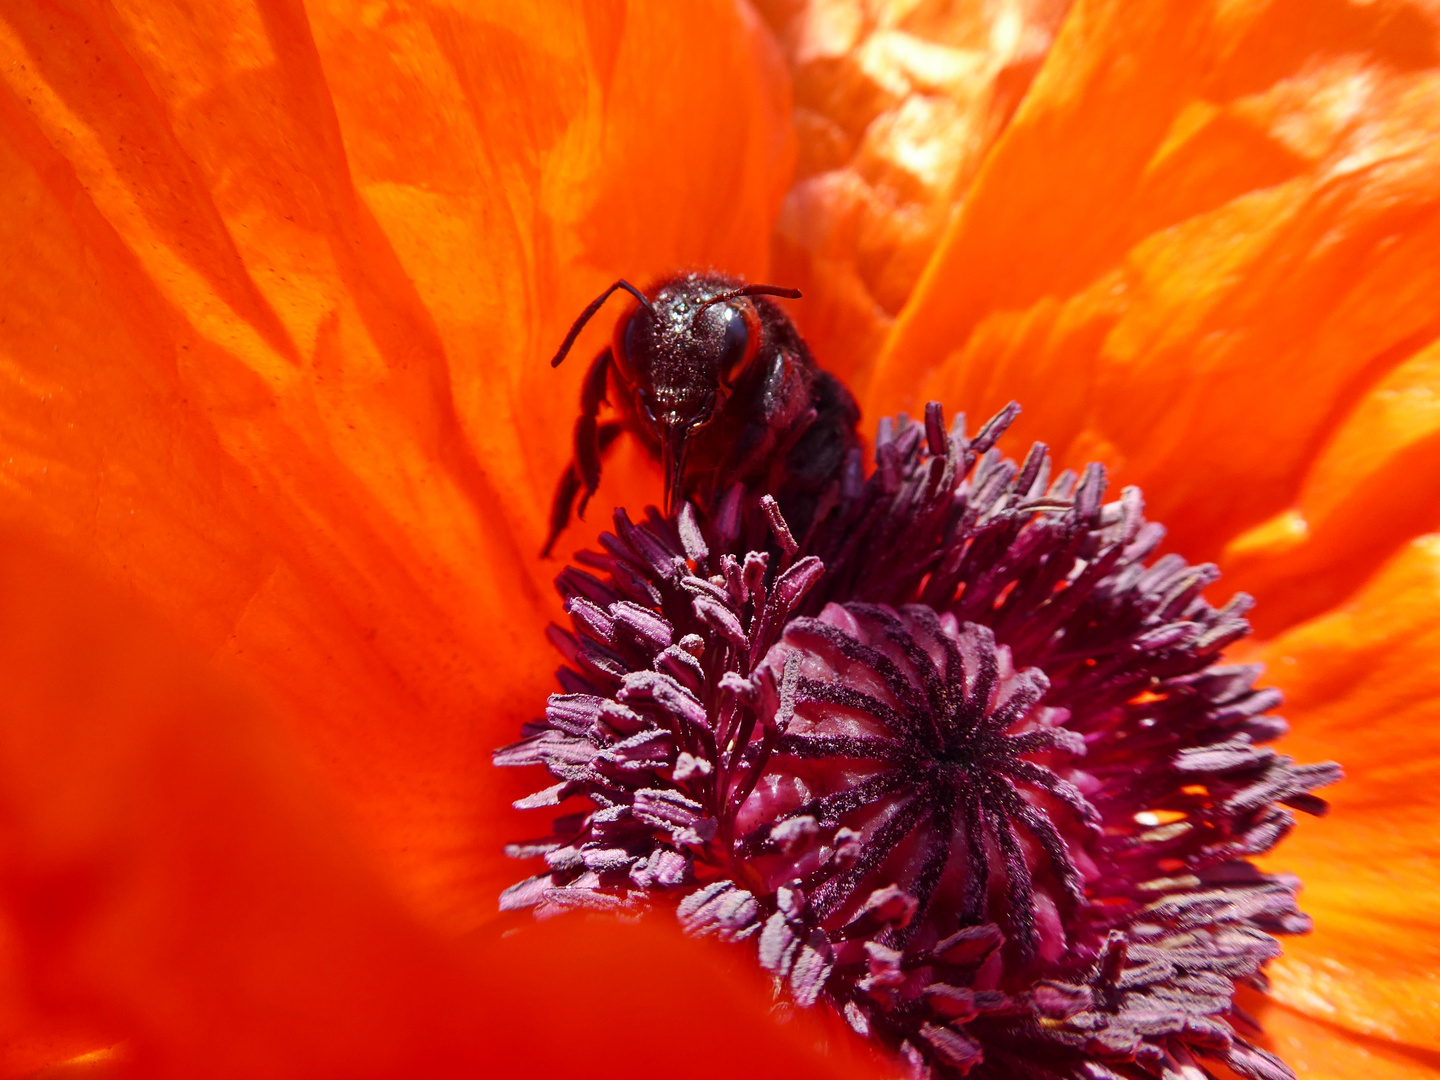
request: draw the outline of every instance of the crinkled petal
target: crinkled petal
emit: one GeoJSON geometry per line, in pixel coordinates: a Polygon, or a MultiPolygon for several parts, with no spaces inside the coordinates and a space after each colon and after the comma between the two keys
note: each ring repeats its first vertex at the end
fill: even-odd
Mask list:
{"type": "Polygon", "coordinates": [[[1259,650],[1270,680],[1284,692],[1293,730],[1283,747],[1301,759],[1324,753],[1343,762],[1347,778],[1325,792],[1333,811],[1321,822],[1303,823],[1267,865],[1298,873],[1305,882],[1302,904],[1315,920],[1314,934],[1286,942],[1285,955],[1270,968],[1276,997],[1290,1006],[1348,1029],[1440,1050],[1440,840],[1434,824],[1440,817],[1440,739],[1440,536],[1432,534],[1408,544],[1351,602],[1287,633],[1259,650]]]}
{"type": "Polygon", "coordinates": [[[1011,126],[998,141],[891,336],[866,402],[870,413],[917,407],[927,398],[961,402],[979,416],[1019,399],[1027,411],[1015,434],[1048,440],[1069,466],[1099,457],[1119,482],[1140,484],[1179,548],[1195,558],[1215,555],[1229,538],[1287,509],[1322,441],[1362,393],[1440,333],[1440,194],[1440,67],[1431,48],[1437,17],[1417,7],[1305,3],[1229,4],[1077,0],[1011,126]]]}
{"type": "Polygon", "coordinates": [[[1229,542],[1220,561],[1228,583],[1264,598],[1253,618],[1262,634],[1304,620],[1344,601],[1410,539],[1440,523],[1440,342],[1433,342],[1389,371],[1357,399],[1309,466],[1294,504],[1229,542]]]}
{"type": "Polygon", "coordinates": [[[756,5],[770,18],[795,75],[795,126],[800,140],[796,179],[788,193],[774,233],[775,277],[804,290],[805,300],[791,308],[802,331],[828,370],[855,387],[865,383],[892,326],[989,152],[1026,93],[1070,5],[1070,0],[1011,3],[916,3],[912,0],[812,0],[756,5]]]}

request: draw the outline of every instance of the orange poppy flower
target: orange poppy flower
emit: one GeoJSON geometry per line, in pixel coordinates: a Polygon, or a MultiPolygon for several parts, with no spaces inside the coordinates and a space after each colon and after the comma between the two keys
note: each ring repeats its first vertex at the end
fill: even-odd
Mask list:
{"type": "MultiPolygon", "coordinates": [[[[1317,928],[1270,967],[1274,999],[1248,1002],[1301,1077],[1419,1077],[1440,1071],[1440,871],[1433,831],[1440,695],[1439,512],[1440,259],[1439,14],[1406,3],[1035,2],[974,11],[942,3],[768,5],[779,43],[751,10],[729,3],[225,4],[192,11],[76,0],[0,12],[5,279],[0,286],[0,473],[6,485],[0,652],[8,713],[0,732],[0,826],[5,1076],[76,1057],[68,1071],[139,1069],[161,1075],[406,1075],[430,1071],[883,1075],[881,1066],[818,1015],[775,1025],[754,965],[659,925],[494,919],[494,896],[516,877],[499,844],[528,829],[508,807],[529,785],[489,767],[489,753],[540,707],[554,666],[542,629],[560,610],[538,552],[583,366],[543,363],[575,313],[608,282],[701,263],[807,290],[794,310],[821,361],[856,387],[869,418],[935,398],[985,416],[1013,396],[1027,406],[1017,437],[1045,439],[1065,465],[1102,459],[1119,482],[1141,484],[1175,551],[1221,562],[1227,585],[1257,594],[1255,655],[1287,695],[1288,753],[1347,765],[1328,820],[1302,826],[1270,862],[1302,873],[1317,928]]],[[[656,496],[655,470],[622,443],[598,498],[634,506],[656,496]]]]}

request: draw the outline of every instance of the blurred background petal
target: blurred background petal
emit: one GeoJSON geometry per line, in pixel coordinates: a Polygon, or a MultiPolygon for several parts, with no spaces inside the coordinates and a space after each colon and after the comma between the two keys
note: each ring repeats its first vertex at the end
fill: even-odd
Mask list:
{"type": "Polygon", "coordinates": [[[6,687],[6,722],[0,730],[0,899],[34,1003],[104,1045],[124,1039],[111,1067],[166,1077],[407,1077],[423,1075],[665,1075],[682,1063],[686,1075],[725,1078],[762,1061],[766,1076],[874,1076],[875,1068],[817,1014],[777,1025],[767,1006],[761,973],[735,950],[686,940],[668,918],[631,925],[573,917],[542,925],[518,918],[457,942],[418,922],[357,846],[282,730],[250,695],[197,660],[147,613],[26,536],[0,534],[0,679],[6,687]]]}

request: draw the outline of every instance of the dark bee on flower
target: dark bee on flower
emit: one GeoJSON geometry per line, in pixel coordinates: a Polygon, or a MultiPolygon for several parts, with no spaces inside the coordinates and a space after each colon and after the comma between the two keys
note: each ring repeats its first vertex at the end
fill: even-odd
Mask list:
{"type": "Polygon", "coordinates": [[[798,290],[746,283],[723,274],[688,272],[659,280],[648,295],[622,279],[609,287],[578,316],[551,363],[560,365],[585,326],[615,290],[628,291],[639,304],[618,319],[612,341],[593,361],[583,383],[580,414],[574,428],[574,457],[555,491],[546,555],[568,523],[578,496],[580,514],[599,485],[603,454],[623,430],[635,434],[662,463],[667,515],[687,497],[707,504],[739,483],[772,493],[794,528],[804,530],[829,491],[831,499],[848,460],[858,468],[857,405],[839,380],[819,369],[790,319],[769,297],[799,298],[798,290]],[[600,406],[610,400],[620,418],[601,423],[600,406]]]}

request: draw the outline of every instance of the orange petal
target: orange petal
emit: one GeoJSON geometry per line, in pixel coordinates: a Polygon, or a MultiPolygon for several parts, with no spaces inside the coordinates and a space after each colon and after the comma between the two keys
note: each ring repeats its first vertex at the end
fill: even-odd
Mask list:
{"type": "Polygon", "coordinates": [[[806,3],[764,3],[794,72],[796,105],[794,119],[801,146],[796,177],[775,230],[776,277],[806,292],[793,312],[815,355],[825,368],[853,385],[867,379],[896,314],[901,310],[996,137],[1005,127],[1050,46],[1069,3],[983,4],[917,4],[911,0],[810,0],[806,3]]]}
{"type": "Polygon", "coordinates": [[[1252,592],[1261,602],[1254,615],[1257,628],[1263,634],[1320,613],[1348,596],[1411,537],[1440,523],[1440,341],[1432,343],[1391,370],[1356,401],[1309,467],[1295,505],[1227,544],[1221,564],[1230,586],[1252,592]]]}
{"type": "Polygon", "coordinates": [[[1354,1033],[1276,1004],[1252,992],[1241,994],[1241,1005],[1261,1022],[1266,1033],[1260,1043],[1275,1052],[1304,1080],[1350,1080],[1362,1076],[1370,1080],[1431,1080],[1440,1074],[1440,1055],[1354,1033]]]}
{"type": "Polygon", "coordinates": [[[784,84],[740,6],[576,3],[320,7],[312,16],[284,1],[207,7],[205,18],[143,4],[6,9],[0,29],[11,62],[0,73],[0,223],[6,248],[0,328],[0,463],[8,514],[35,524],[108,579],[151,599],[191,638],[282,698],[311,759],[339,783],[360,832],[391,861],[411,901],[455,925],[475,925],[515,871],[498,854],[503,815],[526,778],[496,779],[487,759],[542,702],[554,664],[540,631],[556,607],[538,551],[550,493],[565,457],[582,362],[553,373],[543,361],[598,284],[713,256],[758,276],[789,159],[784,84]],[[664,123],[635,120],[641,103],[664,123]]]}
{"type": "Polygon", "coordinates": [[[53,1016],[85,1016],[98,1028],[126,1036],[126,1055],[153,1076],[395,1077],[425,1075],[662,1075],[682,1066],[687,1076],[726,1077],[743,1068],[774,1076],[874,1076],[868,1054],[811,1016],[781,1026],[769,1015],[759,973],[739,952],[689,943],[665,920],[627,927],[610,920],[562,919],[540,927],[522,919],[518,933],[493,928],[465,943],[446,942],[412,918],[354,846],[284,738],[241,690],[212,676],[144,615],[85,574],[11,534],[0,535],[0,679],[6,687],[6,723],[0,731],[0,843],[6,856],[0,895],[35,1002],[53,1016]]]}
{"type": "MultiPolygon", "coordinates": [[[[659,3],[425,5],[373,19],[354,4],[315,14],[315,35],[354,179],[430,321],[449,364],[455,406],[468,442],[507,503],[507,519],[529,555],[541,543],[555,481],[570,458],[570,430],[583,369],[608,336],[615,312],[601,313],[558,376],[546,363],[584,304],[620,275],[640,283],[683,266],[715,266],[762,281],[768,271],[769,229],[789,180],[794,151],[789,119],[789,85],[773,43],[744,6],[708,0],[688,6],[659,3]]],[[[597,508],[625,501],[611,484],[596,498],[597,508]]],[[[551,568],[534,566],[530,572],[547,596],[551,568]]]]}
{"type": "Polygon", "coordinates": [[[1112,467],[1117,481],[1144,485],[1154,517],[1172,527],[1175,546],[1192,556],[1214,556],[1227,539],[1287,508],[1321,442],[1354,398],[1440,332],[1440,128],[1440,74],[1433,54],[1416,45],[1437,32],[1434,12],[1288,0],[1258,5],[1077,0],[1020,110],[994,149],[891,337],[867,400],[873,412],[917,408],[927,396],[984,416],[1014,397],[1026,407],[1016,438],[1047,440],[1070,466],[1096,456],[1112,467]]]}
{"type": "Polygon", "coordinates": [[[1272,868],[1297,872],[1305,882],[1301,905],[1315,918],[1315,934],[1285,942],[1285,956],[1271,967],[1275,997],[1295,1008],[1347,1028],[1422,1047],[1440,1050],[1440,837],[1434,828],[1440,813],[1440,639],[1440,534],[1412,541],[1344,607],[1295,628],[1258,651],[1270,678],[1286,695],[1285,711],[1295,725],[1283,748],[1300,760],[1337,759],[1346,767],[1346,780],[1325,792],[1333,811],[1322,821],[1308,821],[1267,861],[1272,868]]]}
{"type": "MultiPolygon", "coordinates": [[[[13,1080],[31,1076],[48,1067],[92,1053],[108,1041],[107,1033],[72,1017],[58,1017],[45,1014],[28,999],[17,965],[16,951],[8,947],[0,963],[0,979],[4,980],[3,996],[0,1000],[0,1079],[13,1080]]],[[[0,929],[9,932],[12,928],[7,926],[0,929]]]]}

